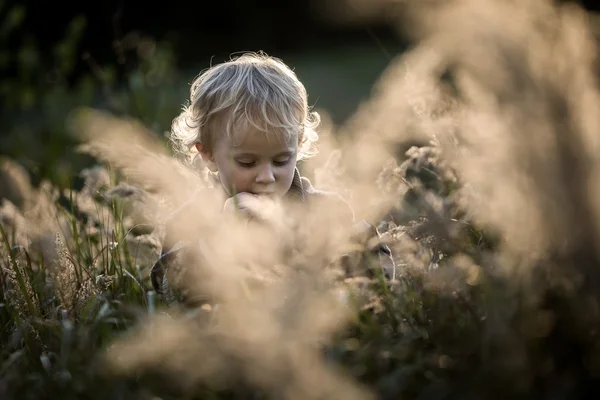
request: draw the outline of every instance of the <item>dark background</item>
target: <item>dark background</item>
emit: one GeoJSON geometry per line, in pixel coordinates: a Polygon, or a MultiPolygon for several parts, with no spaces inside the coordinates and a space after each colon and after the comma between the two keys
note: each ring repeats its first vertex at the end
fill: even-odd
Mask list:
{"type": "MultiPolygon", "coordinates": [[[[399,41],[392,28],[381,22],[375,21],[358,25],[331,23],[317,11],[318,0],[258,0],[204,1],[175,0],[164,2],[156,2],[135,0],[77,1],[48,2],[37,0],[16,1],[12,0],[7,3],[24,4],[27,9],[27,16],[22,28],[22,35],[33,39],[43,47],[49,47],[63,36],[65,28],[74,17],[81,15],[85,17],[87,26],[80,50],[91,54],[94,58],[102,61],[114,56],[113,42],[129,32],[136,31],[150,36],[158,40],[166,40],[173,44],[179,66],[183,67],[205,63],[212,58],[216,60],[227,58],[231,53],[248,50],[262,50],[282,57],[294,53],[331,49],[332,47],[349,46],[366,43],[376,46],[378,41],[399,41]]],[[[22,37],[13,39],[11,46],[15,46],[22,37]]]]}
{"type": "MultiPolygon", "coordinates": [[[[129,0],[79,1],[5,0],[0,7],[0,155],[18,160],[37,180],[46,178],[67,185],[68,177],[92,161],[77,155],[65,122],[70,111],[79,106],[100,107],[139,119],[163,138],[187,98],[190,83],[199,72],[240,52],[261,50],[284,60],[296,72],[307,88],[310,104],[335,124],[342,124],[370,94],[374,84],[393,58],[409,45],[398,33],[398,27],[391,25],[388,15],[373,15],[369,18],[349,19],[347,10],[334,5],[350,0],[249,0],[207,1],[171,0],[164,2],[129,0]],[[18,23],[8,30],[15,6],[20,9],[18,23]],[[325,14],[322,10],[323,4],[333,4],[325,14]],[[154,44],[148,47],[142,39],[148,39],[154,44]]],[[[582,4],[590,10],[599,10],[599,4],[588,0],[582,4]]]]}
{"type": "MultiPolygon", "coordinates": [[[[286,53],[302,50],[328,47],[372,40],[374,34],[384,40],[395,37],[391,28],[384,23],[374,21],[357,26],[329,23],[318,11],[319,0],[253,0],[205,1],[173,0],[162,2],[131,0],[75,1],[52,1],[30,0],[20,1],[8,0],[8,4],[24,4],[28,10],[28,16],[23,27],[25,35],[33,35],[42,43],[50,44],[60,38],[66,25],[75,16],[84,14],[88,23],[88,30],[82,47],[100,57],[110,55],[112,41],[124,34],[134,30],[146,33],[158,39],[167,39],[176,44],[180,61],[185,64],[200,62],[213,55],[220,55],[240,50],[261,49],[269,52],[286,53]]],[[[589,10],[600,10],[600,2],[591,0],[578,2],[589,10]]]]}

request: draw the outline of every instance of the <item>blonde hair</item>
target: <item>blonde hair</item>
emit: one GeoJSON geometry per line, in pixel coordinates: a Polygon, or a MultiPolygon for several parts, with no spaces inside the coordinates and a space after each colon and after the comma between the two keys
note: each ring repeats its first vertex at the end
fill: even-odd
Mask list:
{"type": "Polygon", "coordinates": [[[280,60],[262,53],[246,53],[238,57],[212,67],[201,73],[191,85],[189,103],[173,122],[170,138],[175,150],[191,161],[197,153],[193,151],[194,144],[201,144],[205,150],[210,150],[221,131],[230,136],[238,129],[246,129],[252,127],[266,133],[283,133],[287,138],[298,137],[298,160],[305,159],[315,154],[318,137],[316,129],[320,122],[320,116],[308,107],[306,89],[291,69],[280,60]]]}

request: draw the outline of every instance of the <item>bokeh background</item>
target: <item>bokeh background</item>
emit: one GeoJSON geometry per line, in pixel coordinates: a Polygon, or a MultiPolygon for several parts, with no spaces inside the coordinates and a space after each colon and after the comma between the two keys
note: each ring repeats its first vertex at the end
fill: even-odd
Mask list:
{"type": "MultiPolygon", "coordinates": [[[[310,103],[335,124],[342,123],[370,93],[373,84],[392,58],[409,48],[408,41],[394,24],[393,16],[383,14],[377,0],[365,8],[368,3],[348,0],[274,0],[189,2],[180,0],[154,3],[140,0],[74,1],[51,2],[6,0],[0,2],[0,96],[2,104],[0,118],[0,154],[18,160],[32,175],[35,183],[44,178],[62,186],[69,186],[69,176],[92,162],[88,158],[74,153],[64,125],[65,118],[74,107],[91,105],[140,119],[162,137],[185,101],[190,82],[202,70],[239,52],[261,50],[283,59],[295,70],[308,89],[310,103]]],[[[599,8],[595,1],[580,2],[590,11],[599,8]]]]}
{"type": "MultiPolygon", "coordinates": [[[[157,215],[164,206],[146,191],[115,178],[114,169],[87,168],[99,161],[79,152],[66,121],[75,108],[88,106],[139,119],[164,145],[171,122],[186,101],[190,83],[199,72],[240,52],[261,50],[282,59],[295,70],[308,89],[310,103],[334,126],[351,119],[349,131],[332,129],[333,134],[357,134],[328,179],[337,180],[336,167],[358,167],[339,176],[355,174],[353,202],[363,214],[387,217],[379,224],[393,250],[402,278],[390,284],[352,280],[365,302],[355,324],[340,332],[326,356],[344,365],[349,376],[371,386],[383,399],[514,398],[596,398],[600,371],[600,298],[597,241],[600,192],[596,184],[600,166],[594,131],[599,126],[596,65],[588,56],[594,46],[576,15],[556,12],[541,1],[413,0],[421,5],[451,4],[452,18],[435,18],[438,50],[486,87],[499,104],[490,107],[484,94],[473,93],[473,111],[447,102],[427,53],[409,41],[408,31],[384,5],[401,0],[175,1],[158,3],[130,1],[55,2],[0,0],[0,261],[0,343],[0,398],[158,398],[163,383],[151,374],[155,367],[168,384],[207,382],[220,391],[222,370],[235,371],[250,384],[276,391],[296,387],[313,389],[312,395],[286,398],[329,398],[321,391],[354,391],[352,385],[329,374],[305,352],[293,351],[290,363],[269,355],[287,350],[288,330],[307,343],[336,324],[337,313],[327,303],[294,281],[283,279],[308,300],[303,312],[279,312],[280,298],[265,290],[271,302],[241,303],[218,313],[228,317],[234,342],[204,341],[186,320],[157,319],[124,357],[117,346],[109,369],[92,361],[122,332],[158,310],[147,276],[160,251],[157,215]],[[435,128],[470,145],[455,148],[451,139],[410,148],[404,160],[388,160],[390,143],[399,145],[435,128]],[[401,75],[397,55],[406,54],[417,67],[401,75]],[[392,205],[376,203],[368,201],[377,192],[394,201],[392,205]],[[377,82],[379,94],[363,109],[377,82]],[[108,381],[98,378],[106,372],[115,373],[108,381]],[[140,378],[138,366],[152,372],[140,378]],[[387,79],[377,80],[389,65],[387,79]]],[[[165,164],[123,145],[134,134],[115,121],[95,117],[93,126],[80,124],[91,143],[102,132],[112,135],[109,147],[96,143],[114,165],[144,169],[142,178],[168,176],[169,187],[187,187],[161,169],[165,164]]],[[[214,262],[214,279],[200,282],[214,291],[245,279],[214,262]]],[[[351,254],[363,265],[372,249],[351,254]]],[[[595,16],[589,27],[599,35],[600,21],[595,16]]],[[[582,5],[594,12],[600,7],[589,0],[582,5]]],[[[296,310],[295,296],[283,309],[296,310]]]]}
{"type": "Polygon", "coordinates": [[[341,2],[308,0],[275,1],[271,0],[194,2],[176,1],[151,3],[135,0],[76,2],[0,1],[0,59],[2,108],[0,122],[0,153],[20,162],[32,175],[34,183],[46,178],[63,187],[78,184],[69,180],[73,174],[93,161],[75,152],[65,126],[65,118],[74,107],[90,105],[140,119],[162,138],[187,98],[190,83],[198,73],[212,64],[223,61],[240,52],[261,50],[282,59],[293,68],[307,87],[310,103],[334,124],[342,123],[369,94],[375,80],[394,56],[406,49],[407,43],[385,19],[375,13],[357,18],[341,2]]]}

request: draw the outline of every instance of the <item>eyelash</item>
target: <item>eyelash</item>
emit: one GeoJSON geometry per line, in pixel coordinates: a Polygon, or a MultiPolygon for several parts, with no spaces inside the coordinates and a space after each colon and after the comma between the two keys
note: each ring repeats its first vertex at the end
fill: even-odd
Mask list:
{"type": "Polygon", "coordinates": [[[237,161],[236,159],[236,163],[240,166],[244,168],[252,168],[254,166],[254,162],[247,162],[237,161]]]}
{"type": "MultiPolygon", "coordinates": [[[[255,163],[254,161],[250,162],[245,162],[237,160],[236,159],[236,163],[240,166],[244,168],[250,168],[254,167],[255,163]]],[[[273,163],[274,165],[279,167],[287,165],[290,161],[290,159],[288,159],[284,161],[273,161],[273,163]]]]}

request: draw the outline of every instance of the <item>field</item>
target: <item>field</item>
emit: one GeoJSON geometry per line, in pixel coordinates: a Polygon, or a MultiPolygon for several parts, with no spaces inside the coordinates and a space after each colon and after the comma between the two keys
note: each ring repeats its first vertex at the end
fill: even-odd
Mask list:
{"type": "MultiPolygon", "coordinates": [[[[166,43],[135,42],[155,49],[145,53],[137,48],[140,59],[125,83],[111,81],[105,69],[100,85],[91,77],[47,91],[42,83],[27,80],[5,83],[2,89],[11,95],[2,116],[21,110],[3,138],[0,177],[0,344],[0,399],[376,399],[556,399],[595,398],[600,378],[600,254],[597,243],[600,237],[600,93],[598,83],[596,20],[575,6],[539,1],[463,1],[390,4],[403,9],[398,24],[411,35],[414,46],[388,63],[371,93],[355,110],[344,104],[336,112],[353,114],[342,123],[333,123],[324,110],[320,154],[300,167],[319,188],[339,191],[352,205],[358,218],[372,221],[392,250],[397,269],[391,281],[372,268],[368,242],[349,249],[336,247],[345,233],[325,220],[332,210],[321,209],[301,224],[289,258],[273,261],[274,238],[267,233],[251,235],[210,212],[210,198],[198,206],[181,227],[181,234],[210,232],[202,250],[206,258],[183,259],[192,271],[184,285],[217,300],[198,308],[168,304],[153,291],[148,272],[159,256],[165,218],[205,181],[201,173],[176,162],[163,134],[187,94],[178,89],[166,90],[178,74],[166,43]],[[365,274],[341,280],[335,258],[345,252],[365,274]],[[33,147],[26,138],[34,132],[43,132],[33,147]]],[[[74,38],[79,28],[76,20],[71,30],[74,38]]],[[[372,72],[383,66],[374,60],[372,72]]]]}

